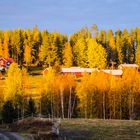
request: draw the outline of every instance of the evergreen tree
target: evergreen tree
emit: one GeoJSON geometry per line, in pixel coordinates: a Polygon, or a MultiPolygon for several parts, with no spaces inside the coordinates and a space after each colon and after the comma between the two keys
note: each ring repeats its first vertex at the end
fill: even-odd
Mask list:
{"type": "Polygon", "coordinates": [[[39,56],[40,60],[44,61],[47,65],[52,66],[56,64],[59,64],[59,60],[57,52],[58,52],[57,47],[54,43],[52,43],[53,41],[51,39],[51,35],[46,32],[44,32],[42,33],[42,37],[43,41],[42,39],[42,44],[40,48],[39,56]]]}
{"type": "Polygon", "coordinates": [[[63,60],[64,66],[69,67],[71,67],[73,64],[73,58],[72,49],[69,42],[67,42],[66,44],[65,42],[65,47],[63,51],[63,60]]]}
{"type": "Polygon", "coordinates": [[[0,40],[0,57],[4,56],[3,55],[3,46],[1,38],[0,40]]]}
{"type": "Polygon", "coordinates": [[[39,60],[44,61],[46,60],[47,54],[49,50],[48,49],[48,48],[51,44],[50,35],[47,31],[43,31],[42,34],[42,43],[39,49],[39,60]]]}
{"type": "Polygon", "coordinates": [[[115,43],[115,39],[113,33],[112,29],[111,31],[110,29],[108,32],[108,45],[107,49],[108,57],[108,63],[115,62],[117,62],[117,51],[115,43]]]}
{"type": "Polygon", "coordinates": [[[16,62],[21,64],[22,62],[22,58],[23,48],[22,50],[23,46],[23,43],[22,32],[19,28],[18,30],[14,30],[11,38],[13,38],[11,40],[13,52],[12,55],[13,53],[13,57],[16,61],[16,62]]]}
{"type": "Polygon", "coordinates": [[[13,104],[11,100],[9,100],[5,102],[3,106],[2,113],[3,121],[6,123],[12,123],[14,118],[15,118],[15,115],[14,108],[13,104]]]}
{"type": "Polygon", "coordinates": [[[107,38],[106,31],[102,30],[101,30],[99,34],[98,41],[106,50],[107,44],[107,38]]]}
{"type": "Polygon", "coordinates": [[[59,64],[59,58],[58,60],[57,50],[56,46],[52,45],[48,47],[47,50],[48,50],[45,62],[47,64],[50,66],[53,66],[59,64]]]}
{"type": "Polygon", "coordinates": [[[41,34],[39,30],[37,25],[33,27],[32,34],[32,51],[33,49],[32,53],[33,57],[33,62],[36,62],[38,60],[38,56],[39,48],[41,44],[41,41],[42,37],[41,39],[41,34]]]}
{"type": "Polygon", "coordinates": [[[27,66],[29,66],[31,64],[32,60],[31,51],[32,51],[30,46],[28,45],[25,46],[24,55],[24,61],[25,61],[27,66]]]}
{"type": "Polygon", "coordinates": [[[9,56],[9,37],[8,32],[5,32],[4,35],[3,50],[3,56],[6,58],[10,57],[9,56]]]}
{"type": "Polygon", "coordinates": [[[40,98],[41,105],[40,110],[40,114],[45,115],[50,115],[52,112],[52,104],[50,99],[48,95],[49,94],[42,93],[41,100],[40,98]]]}
{"type": "Polygon", "coordinates": [[[78,39],[78,33],[73,33],[75,34],[70,35],[70,43],[72,47],[73,48],[76,43],[78,39]]]}
{"type": "Polygon", "coordinates": [[[123,63],[133,63],[135,59],[135,54],[134,56],[135,51],[134,46],[132,42],[132,40],[128,31],[126,30],[128,29],[124,29],[122,36],[123,46],[122,51],[123,49],[122,53],[123,51],[123,63]]]}
{"type": "Polygon", "coordinates": [[[140,44],[138,44],[136,52],[136,65],[137,63],[140,67],[140,44]]]}
{"type": "Polygon", "coordinates": [[[85,40],[82,36],[82,38],[79,38],[75,44],[75,46],[73,48],[74,62],[74,63],[76,66],[87,67],[87,47],[86,38],[85,40]]]}
{"type": "Polygon", "coordinates": [[[120,31],[118,31],[116,35],[116,46],[117,52],[117,56],[116,61],[117,59],[117,64],[122,64],[123,62],[123,51],[122,53],[123,49],[122,51],[123,48],[122,39],[120,31]]]}
{"type": "Polygon", "coordinates": [[[134,31],[132,29],[129,34],[130,34],[129,39],[129,45],[130,43],[129,49],[129,53],[128,57],[129,59],[129,63],[131,63],[131,64],[135,62],[135,54],[136,50],[135,39],[134,31]]]}
{"type": "Polygon", "coordinates": [[[30,97],[28,104],[28,106],[27,111],[28,115],[32,115],[36,113],[35,101],[30,97]]]}
{"type": "Polygon", "coordinates": [[[57,59],[56,63],[58,64],[62,64],[63,62],[63,53],[64,45],[67,41],[67,36],[63,35],[61,35],[61,34],[57,32],[53,32],[51,35],[51,47],[52,45],[55,49],[56,48],[57,59]]]}

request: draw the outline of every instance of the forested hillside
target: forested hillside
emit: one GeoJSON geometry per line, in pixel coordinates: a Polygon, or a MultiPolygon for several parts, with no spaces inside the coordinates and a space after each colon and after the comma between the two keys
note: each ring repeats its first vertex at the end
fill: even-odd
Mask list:
{"type": "Polygon", "coordinates": [[[119,77],[109,74],[111,73],[106,74],[102,71],[98,70],[104,68],[116,67],[122,63],[136,63],[140,66],[140,27],[129,31],[125,28],[123,31],[119,30],[115,32],[111,30],[107,31],[102,30],[98,31],[96,24],[91,29],[83,28],[69,37],[67,35],[63,35],[57,32],[50,33],[46,30],[40,32],[36,25],[32,30],[27,29],[23,30],[19,29],[10,31],[0,31],[0,56],[6,58],[11,57],[18,63],[12,63],[9,68],[6,75],[5,80],[0,80],[0,89],[1,93],[0,100],[0,111],[1,117],[6,123],[10,123],[14,120],[27,115],[38,114],[42,114],[48,116],[67,118],[78,117],[87,118],[120,119],[140,119],[140,72],[134,68],[129,68],[123,69],[123,74],[119,77]],[[85,72],[81,78],[72,75],[59,73],[58,66],[65,67],[78,66],[83,67],[100,68],[96,71],[95,71],[90,74],[85,72]],[[28,71],[26,66],[35,68],[39,62],[44,62],[45,67],[49,67],[48,73],[45,75],[32,74],[32,70],[28,71]],[[23,65],[26,67],[19,68],[19,65],[23,65]]]}
{"type": "Polygon", "coordinates": [[[0,56],[5,58],[12,57],[19,65],[25,64],[29,65],[33,64],[37,64],[39,61],[43,61],[47,66],[59,65],[67,67],[74,66],[89,67],[93,67],[102,68],[111,66],[112,64],[116,66],[122,63],[135,63],[140,64],[140,28],[131,29],[129,32],[127,29],[122,30],[112,31],[111,29],[107,31],[103,30],[98,30],[98,26],[94,25],[90,28],[84,27],[79,31],[75,33],[70,35],[70,36],[62,34],[58,32],[53,32],[51,33],[46,30],[40,31],[36,25],[32,30],[28,29],[18,29],[12,30],[0,31],[0,56]]]}

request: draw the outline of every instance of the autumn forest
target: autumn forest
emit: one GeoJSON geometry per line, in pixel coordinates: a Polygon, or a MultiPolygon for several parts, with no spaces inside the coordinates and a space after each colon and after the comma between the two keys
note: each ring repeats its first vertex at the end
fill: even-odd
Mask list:
{"type": "Polygon", "coordinates": [[[32,30],[28,29],[23,30],[19,29],[10,31],[0,31],[0,55],[5,58],[12,57],[17,63],[21,65],[25,63],[29,65],[34,63],[38,63],[39,61],[43,61],[47,66],[59,65],[67,67],[73,66],[88,67],[92,67],[103,68],[108,67],[114,62],[116,66],[123,63],[135,63],[140,64],[139,52],[140,54],[140,29],[136,28],[129,31],[125,28],[123,31],[119,30],[115,32],[111,30],[106,31],[102,30],[98,31],[97,25],[93,25],[89,30],[87,27],[83,28],[79,31],[69,36],[55,32],[50,33],[46,30],[40,31],[36,25],[32,30]]]}
{"type": "Polygon", "coordinates": [[[131,64],[138,64],[140,67],[140,28],[132,29],[128,31],[127,29],[114,31],[112,30],[104,31],[106,30],[98,30],[97,25],[94,25],[90,28],[84,27],[79,31],[69,36],[58,32],[49,32],[46,30],[40,31],[36,25],[33,29],[18,29],[14,30],[0,31],[0,56],[4,58],[13,58],[14,61],[6,71],[4,80],[0,80],[0,86],[4,85],[4,89],[0,87],[1,96],[0,97],[0,111],[1,117],[6,122],[11,122],[15,119],[26,116],[26,115],[39,114],[45,115],[50,117],[73,118],[89,118],[112,119],[140,119],[140,73],[137,69],[131,68],[123,69],[123,75],[119,77],[108,75],[100,71],[95,71],[90,74],[85,72],[82,77],[78,77],[69,74],[65,75],[60,73],[59,69],[65,67],[78,67],[104,69],[117,69],[119,65],[124,63],[131,64]],[[40,71],[40,75],[32,75],[31,70],[32,67],[36,68],[40,67],[42,71],[49,66],[49,70],[48,74],[43,76],[40,71]],[[31,97],[32,87],[35,91],[35,95],[31,97]],[[9,118],[6,114],[10,111],[12,117],[9,118]],[[33,86],[34,82],[36,86],[33,86]]]}

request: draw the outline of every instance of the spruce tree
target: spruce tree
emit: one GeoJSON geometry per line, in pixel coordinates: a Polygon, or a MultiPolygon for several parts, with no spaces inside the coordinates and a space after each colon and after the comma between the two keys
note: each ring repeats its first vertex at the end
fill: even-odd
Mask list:
{"type": "Polygon", "coordinates": [[[11,100],[9,100],[5,102],[3,106],[2,113],[3,121],[6,123],[12,123],[14,118],[15,118],[14,113],[15,113],[14,110],[13,104],[11,100]]]}
{"type": "Polygon", "coordinates": [[[30,97],[28,104],[28,106],[27,111],[28,115],[32,115],[36,113],[35,101],[30,97]]]}

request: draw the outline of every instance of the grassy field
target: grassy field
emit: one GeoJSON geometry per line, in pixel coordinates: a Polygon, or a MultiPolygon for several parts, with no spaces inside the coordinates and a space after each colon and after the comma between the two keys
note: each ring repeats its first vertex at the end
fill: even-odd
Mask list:
{"type": "MultiPolygon", "coordinates": [[[[42,74],[43,68],[37,67],[31,67],[29,72],[28,73],[27,78],[28,76],[27,84],[26,82],[27,86],[25,86],[25,93],[28,95],[30,95],[34,97],[38,97],[39,96],[38,89],[39,86],[41,81],[43,80],[43,76],[42,74]]],[[[5,81],[7,77],[6,75],[7,74],[3,75],[4,79],[0,79],[0,95],[1,95],[6,87],[5,81]]]]}
{"type": "Polygon", "coordinates": [[[86,119],[66,119],[61,122],[60,133],[61,136],[66,137],[66,140],[140,140],[140,121],[118,120],[110,120],[86,119]]]}
{"type": "Polygon", "coordinates": [[[110,120],[90,119],[65,119],[61,120],[60,129],[60,136],[56,138],[53,138],[52,135],[48,135],[51,130],[52,123],[38,118],[38,119],[29,118],[29,119],[20,122],[11,126],[9,131],[15,131],[23,135],[27,136],[31,136],[31,135],[35,137],[35,140],[140,140],[140,121],[132,120],[110,120]],[[38,137],[37,133],[40,133],[39,137],[38,137]]]}

